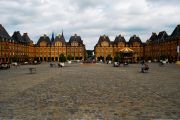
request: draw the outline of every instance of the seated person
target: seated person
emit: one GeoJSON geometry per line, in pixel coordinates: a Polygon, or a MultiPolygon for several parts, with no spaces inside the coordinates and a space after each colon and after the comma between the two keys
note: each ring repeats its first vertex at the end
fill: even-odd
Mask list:
{"type": "Polygon", "coordinates": [[[146,64],[142,64],[141,71],[141,72],[145,73],[144,72],[149,70],[149,66],[146,64]]]}

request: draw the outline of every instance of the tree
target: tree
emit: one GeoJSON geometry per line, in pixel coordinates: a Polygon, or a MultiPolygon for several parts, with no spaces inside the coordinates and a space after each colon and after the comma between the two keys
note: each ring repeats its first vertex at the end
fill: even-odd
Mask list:
{"type": "Polygon", "coordinates": [[[116,53],[115,58],[114,56],[114,61],[117,62],[118,62],[123,58],[123,54],[121,53],[116,53]]]}
{"type": "Polygon", "coordinates": [[[59,57],[59,61],[61,62],[65,62],[66,60],[66,58],[62,52],[59,57]]]}
{"type": "Polygon", "coordinates": [[[71,60],[72,58],[71,54],[70,56],[69,54],[67,57],[67,60],[71,60]]]}
{"type": "Polygon", "coordinates": [[[18,62],[18,56],[16,56],[18,55],[14,56],[11,58],[12,62],[18,62]]]}
{"type": "Polygon", "coordinates": [[[161,60],[165,60],[166,56],[164,55],[160,55],[159,59],[161,60]]]}
{"type": "Polygon", "coordinates": [[[26,62],[30,60],[29,59],[28,55],[24,55],[23,57],[26,62]]]}
{"type": "Polygon", "coordinates": [[[106,58],[106,60],[112,60],[111,54],[110,56],[109,54],[106,58]]]}

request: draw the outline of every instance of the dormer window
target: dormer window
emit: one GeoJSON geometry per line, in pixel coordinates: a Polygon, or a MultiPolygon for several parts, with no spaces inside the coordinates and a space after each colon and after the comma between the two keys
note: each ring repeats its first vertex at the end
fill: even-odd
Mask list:
{"type": "Polygon", "coordinates": [[[71,46],[78,46],[78,43],[75,41],[71,43],[71,46]]]}
{"type": "Polygon", "coordinates": [[[47,44],[47,42],[43,41],[40,43],[40,46],[46,46],[47,44]]]}
{"type": "Polygon", "coordinates": [[[105,41],[101,43],[101,46],[105,47],[109,46],[109,43],[105,41]]]}
{"type": "Polygon", "coordinates": [[[62,42],[57,42],[56,41],[55,46],[62,46],[62,42]]]}

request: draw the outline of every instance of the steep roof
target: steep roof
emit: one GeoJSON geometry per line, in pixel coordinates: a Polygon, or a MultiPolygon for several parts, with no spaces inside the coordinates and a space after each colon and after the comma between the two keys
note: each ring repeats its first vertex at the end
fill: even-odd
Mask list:
{"type": "Polygon", "coordinates": [[[171,37],[173,37],[180,36],[180,25],[177,25],[173,32],[172,31],[171,37]]]}
{"type": "Polygon", "coordinates": [[[157,34],[153,32],[150,38],[149,37],[149,42],[153,42],[158,38],[157,34]]]}
{"type": "Polygon", "coordinates": [[[12,36],[12,38],[14,41],[14,42],[18,43],[22,43],[23,41],[23,39],[19,31],[15,31],[12,36]]]}
{"type": "Polygon", "coordinates": [[[159,33],[157,37],[157,39],[158,37],[157,42],[161,42],[166,41],[164,40],[168,37],[168,33],[167,35],[166,31],[163,31],[159,32],[159,33]]]}
{"type": "Polygon", "coordinates": [[[28,35],[28,33],[24,33],[22,37],[24,43],[28,44],[32,42],[31,41],[28,35]]]}
{"type": "Polygon", "coordinates": [[[118,37],[117,35],[114,41],[115,44],[118,44],[120,42],[124,42],[125,43],[126,42],[124,37],[120,35],[118,37]]]}
{"type": "Polygon", "coordinates": [[[132,42],[137,42],[142,43],[139,37],[135,35],[134,34],[131,38],[130,36],[129,43],[130,44],[134,43],[132,42]]]}
{"type": "Polygon", "coordinates": [[[10,39],[10,36],[2,25],[0,23],[0,38],[3,38],[10,39]]]}
{"type": "Polygon", "coordinates": [[[51,42],[52,43],[53,43],[55,39],[54,38],[54,33],[52,33],[51,42]]]}
{"type": "Polygon", "coordinates": [[[101,35],[98,41],[98,44],[100,44],[100,43],[105,41],[109,43],[111,43],[111,42],[108,36],[104,35],[102,37],[101,35]]]}
{"type": "Polygon", "coordinates": [[[76,33],[75,35],[70,37],[69,43],[72,43],[74,41],[78,42],[79,44],[83,44],[83,41],[82,41],[80,36],[76,36],[78,35],[76,33]]]}
{"type": "Polygon", "coordinates": [[[63,44],[67,43],[65,41],[64,35],[63,37],[63,33],[61,36],[59,33],[59,35],[55,37],[54,42],[53,40],[52,45],[54,45],[56,41],[57,43],[58,41],[63,43],[63,44]]]}
{"type": "Polygon", "coordinates": [[[46,35],[44,33],[44,36],[41,36],[38,41],[37,44],[37,46],[39,46],[41,42],[45,41],[47,44],[47,46],[51,44],[50,38],[46,35]]]}

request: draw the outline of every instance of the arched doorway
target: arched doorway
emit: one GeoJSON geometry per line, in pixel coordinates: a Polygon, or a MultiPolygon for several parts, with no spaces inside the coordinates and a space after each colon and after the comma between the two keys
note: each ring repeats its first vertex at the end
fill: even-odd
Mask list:
{"type": "Polygon", "coordinates": [[[58,61],[58,57],[55,57],[55,61],[58,61]]]}
{"type": "Polygon", "coordinates": [[[104,62],[104,57],[101,56],[97,58],[99,62],[100,61],[104,62]]]}

